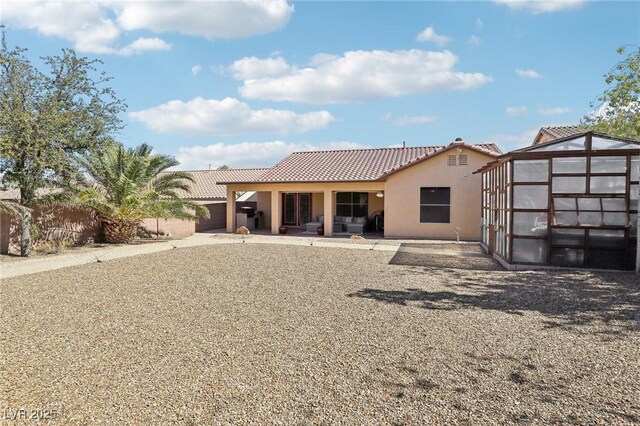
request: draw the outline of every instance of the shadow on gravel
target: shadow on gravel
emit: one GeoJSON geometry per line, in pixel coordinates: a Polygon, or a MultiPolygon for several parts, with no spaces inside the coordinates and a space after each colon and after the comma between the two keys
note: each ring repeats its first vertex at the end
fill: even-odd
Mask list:
{"type": "Polygon", "coordinates": [[[605,333],[611,337],[631,331],[640,331],[640,284],[633,273],[613,273],[579,271],[491,272],[438,269],[434,268],[412,268],[399,274],[424,274],[429,276],[429,283],[442,283],[433,286],[439,289],[434,291],[417,288],[407,288],[403,290],[364,288],[347,296],[364,298],[401,306],[410,305],[432,310],[478,309],[494,310],[516,315],[522,315],[529,310],[550,317],[543,323],[546,328],[585,326],[595,321],[616,324],[605,333]]]}

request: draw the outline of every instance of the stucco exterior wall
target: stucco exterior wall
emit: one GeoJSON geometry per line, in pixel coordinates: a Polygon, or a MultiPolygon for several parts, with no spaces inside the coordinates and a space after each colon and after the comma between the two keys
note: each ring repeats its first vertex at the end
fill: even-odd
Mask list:
{"type": "Polygon", "coordinates": [[[142,224],[148,230],[153,233],[160,232],[163,234],[169,234],[173,237],[180,238],[195,234],[196,225],[195,221],[182,220],[176,219],[165,219],[161,218],[157,219],[153,218],[151,219],[145,219],[142,224]]]}
{"type": "Polygon", "coordinates": [[[369,216],[370,216],[374,213],[381,210],[384,210],[384,198],[378,197],[377,198],[376,193],[369,193],[368,200],[368,212],[369,216]]]}
{"type": "Polygon", "coordinates": [[[314,220],[319,216],[324,216],[324,193],[312,193],[312,217],[314,220]]]}
{"type": "MultiPolygon", "coordinates": [[[[33,236],[34,249],[42,244],[54,242],[62,242],[72,245],[80,245],[93,240],[98,240],[100,236],[100,226],[91,212],[81,209],[70,207],[47,207],[43,208],[35,207],[32,212],[32,223],[39,229],[33,236]]],[[[20,219],[3,214],[0,218],[0,254],[19,251],[21,232],[20,219]]]]}
{"type": "Polygon", "coordinates": [[[200,232],[220,228],[224,228],[226,225],[226,201],[218,201],[216,202],[202,202],[201,204],[209,210],[210,217],[207,219],[201,217],[195,225],[195,231],[200,232]]]}
{"type": "Polygon", "coordinates": [[[257,192],[257,210],[263,212],[264,218],[265,228],[270,229],[271,225],[271,194],[268,192],[257,192]]]}
{"type": "Polygon", "coordinates": [[[479,240],[481,229],[481,175],[472,173],[494,158],[462,146],[462,154],[468,155],[468,166],[448,166],[448,155],[456,154],[456,147],[389,176],[385,186],[384,208],[385,212],[385,237],[449,239],[456,239],[456,226],[461,240],[479,240]],[[450,223],[445,224],[427,223],[420,223],[420,187],[450,187],[450,223]]]}

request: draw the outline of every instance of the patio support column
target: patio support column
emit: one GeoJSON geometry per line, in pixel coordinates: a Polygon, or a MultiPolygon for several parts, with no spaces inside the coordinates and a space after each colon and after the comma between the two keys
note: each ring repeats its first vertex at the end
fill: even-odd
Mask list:
{"type": "Polygon", "coordinates": [[[332,236],[333,230],[333,219],[334,215],[333,208],[333,191],[330,189],[325,189],[324,192],[324,236],[332,236]]]}
{"type": "Polygon", "coordinates": [[[279,191],[275,190],[271,192],[271,228],[272,234],[279,234],[279,228],[281,225],[281,199],[279,191]]]}
{"type": "Polygon", "coordinates": [[[227,186],[226,221],[226,228],[227,232],[233,233],[235,230],[236,208],[236,192],[229,189],[229,186],[227,186]]]}

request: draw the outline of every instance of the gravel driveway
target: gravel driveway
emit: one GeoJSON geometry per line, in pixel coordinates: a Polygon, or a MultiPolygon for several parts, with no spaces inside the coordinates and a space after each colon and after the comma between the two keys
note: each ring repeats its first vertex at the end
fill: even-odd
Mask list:
{"type": "Polygon", "coordinates": [[[555,272],[516,272],[389,265],[394,253],[330,248],[239,244],[181,249],[3,280],[1,284],[0,343],[0,414],[7,418],[23,410],[57,410],[55,419],[44,424],[496,424],[640,424],[640,287],[637,276],[629,273],[555,272]]]}

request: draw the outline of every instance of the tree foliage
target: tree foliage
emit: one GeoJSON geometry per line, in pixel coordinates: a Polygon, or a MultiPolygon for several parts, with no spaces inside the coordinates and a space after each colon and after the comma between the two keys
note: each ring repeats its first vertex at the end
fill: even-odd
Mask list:
{"type": "Polygon", "coordinates": [[[127,149],[120,144],[113,143],[96,155],[85,156],[81,161],[84,169],[91,180],[85,183],[85,187],[78,192],[75,202],[96,211],[103,222],[108,226],[113,225],[124,233],[117,242],[126,242],[136,235],[131,235],[144,218],[174,218],[190,220],[209,216],[208,210],[201,205],[181,198],[179,191],[189,192],[193,178],[189,173],[181,171],[167,172],[167,169],[179,164],[173,157],[152,153],[152,148],[144,143],[134,149],[127,149]]]}
{"type": "MultiPolygon", "coordinates": [[[[124,102],[117,98],[109,84],[110,78],[96,68],[101,61],[76,56],[74,50],[64,49],[61,55],[42,58],[46,72],[40,71],[25,55],[26,49],[18,47],[11,49],[6,44],[6,33],[2,31],[0,50],[0,184],[20,189],[20,204],[30,208],[37,200],[36,196],[39,189],[66,185],[78,174],[77,155],[96,151],[111,139],[111,135],[123,127],[118,116],[125,108],[124,102]]],[[[24,257],[30,253],[29,215],[22,215],[22,233],[21,253],[24,257]]]]}
{"type": "MultiPolygon", "coordinates": [[[[617,63],[605,76],[605,81],[609,86],[598,99],[600,106],[598,110],[584,117],[581,123],[594,130],[617,136],[636,139],[640,139],[640,48],[635,47],[633,52],[627,54],[626,58],[617,63]]],[[[617,50],[619,55],[624,55],[628,52],[626,48],[622,47],[617,50]]]]}

